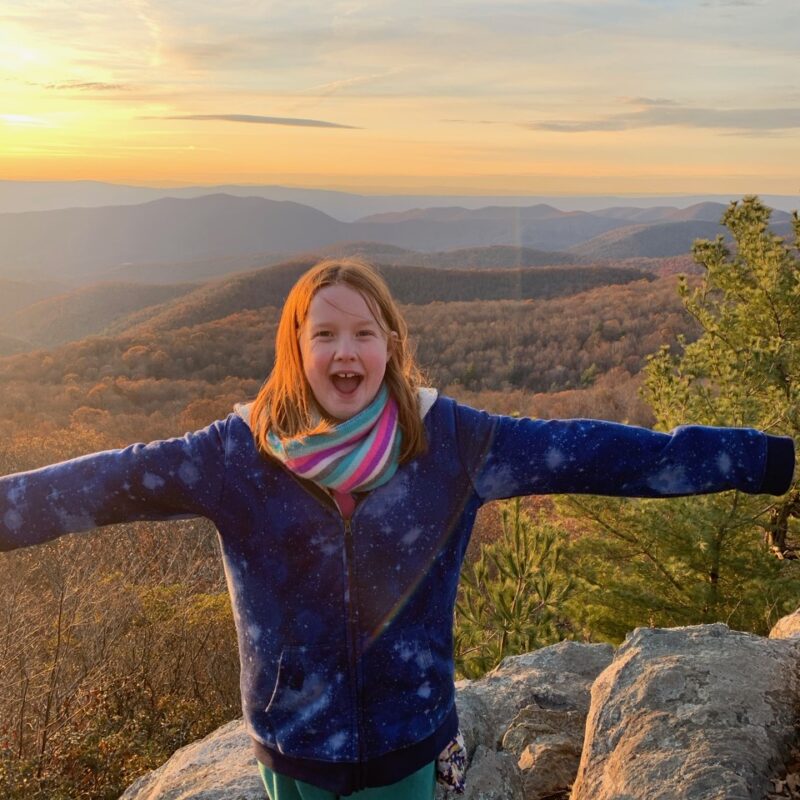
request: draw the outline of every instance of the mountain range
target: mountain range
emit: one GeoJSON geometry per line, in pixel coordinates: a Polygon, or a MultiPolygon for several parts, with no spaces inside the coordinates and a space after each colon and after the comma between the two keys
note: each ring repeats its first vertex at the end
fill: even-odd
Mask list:
{"type": "MultiPolygon", "coordinates": [[[[13,278],[40,276],[67,282],[88,283],[106,279],[169,282],[203,279],[239,269],[275,262],[292,254],[358,241],[425,252],[500,246],[551,252],[537,256],[537,263],[564,264],[565,251],[577,262],[638,257],[661,258],[688,252],[695,237],[711,238],[724,231],[718,222],[726,206],[707,202],[684,209],[665,207],[646,209],[617,206],[592,212],[560,210],[544,203],[526,207],[432,208],[369,216],[354,222],[342,222],[310,206],[284,201],[216,194],[189,199],[164,198],[141,204],[7,213],[0,214],[0,277],[13,278]],[[163,265],[203,263],[202,275],[184,267],[179,276],[163,265]]],[[[788,213],[775,210],[772,223],[777,233],[788,235],[791,225],[788,213]]]]}
{"type": "MultiPolygon", "coordinates": [[[[708,201],[724,205],[740,197],[733,195],[647,195],[622,197],[609,195],[554,196],[506,195],[447,195],[363,194],[341,191],[268,185],[227,185],[168,187],[122,185],[96,181],[0,181],[0,212],[39,211],[78,207],[97,207],[113,205],[135,205],[166,197],[189,199],[211,194],[224,194],[243,197],[259,197],[280,201],[290,201],[311,206],[341,221],[354,221],[370,214],[403,211],[416,208],[456,206],[471,209],[494,205],[523,207],[538,204],[550,204],[567,211],[577,210],[592,211],[618,206],[634,206],[641,210],[657,207],[683,208],[708,201]]],[[[776,195],[761,195],[762,201],[772,208],[790,211],[800,205],[798,196],[776,195]]]]}
{"type": "MultiPolygon", "coordinates": [[[[296,279],[318,259],[314,256],[237,274],[200,284],[155,285],[120,283],[97,283],[33,302],[27,302],[21,297],[17,308],[0,318],[0,355],[59,345],[97,334],[112,336],[135,334],[140,331],[171,331],[219,320],[241,312],[272,308],[276,313],[296,279]]],[[[599,287],[655,279],[652,274],[638,269],[582,265],[531,269],[459,270],[442,267],[419,267],[387,264],[379,267],[395,298],[404,304],[425,304],[435,302],[548,299],[572,295],[599,287]]],[[[0,279],[0,294],[12,283],[0,279]]]]}

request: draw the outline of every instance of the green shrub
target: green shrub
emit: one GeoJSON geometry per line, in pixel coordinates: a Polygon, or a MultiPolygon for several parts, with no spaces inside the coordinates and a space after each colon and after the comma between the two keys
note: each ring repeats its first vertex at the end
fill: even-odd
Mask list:
{"type": "Polygon", "coordinates": [[[498,665],[505,656],[520,654],[564,639],[570,627],[559,608],[571,591],[571,583],[561,567],[562,532],[542,518],[535,521],[522,509],[520,498],[502,504],[502,535],[498,540],[482,545],[480,555],[474,562],[466,562],[462,572],[455,617],[455,656],[457,673],[463,677],[476,678],[498,665]]]}

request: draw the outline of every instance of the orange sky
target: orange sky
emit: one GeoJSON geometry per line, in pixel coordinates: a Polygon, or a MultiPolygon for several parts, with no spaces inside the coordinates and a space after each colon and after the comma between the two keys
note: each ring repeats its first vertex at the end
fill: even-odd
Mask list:
{"type": "Polygon", "coordinates": [[[208,11],[180,0],[139,0],[117,7],[76,0],[69,8],[52,0],[28,0],[0,13],[0,175],[9,180],[89,179],[144,184],[264,183],[373,191],[524,193],[797,193],[800,188],[800,92],[797,87],[796,0],[600,0],[433,2],[306,2],[291,4],[232,2],[208,11]]]}

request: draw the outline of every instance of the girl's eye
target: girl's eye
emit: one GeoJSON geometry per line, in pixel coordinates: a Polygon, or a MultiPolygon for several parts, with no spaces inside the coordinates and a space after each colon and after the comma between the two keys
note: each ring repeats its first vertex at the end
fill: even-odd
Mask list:
{"type": "Polygon", "coordinates": [[[330,331],[325,330],[316,331],[313,338],[326,338],[332,336],[332,332],[330,331]]]}
{"type": "Polygon", "coordinates": [[[373,336],[375,335],[373,331],[368,329],[364,329],[366,330],[359,331],[359,336],[373,336]]]}

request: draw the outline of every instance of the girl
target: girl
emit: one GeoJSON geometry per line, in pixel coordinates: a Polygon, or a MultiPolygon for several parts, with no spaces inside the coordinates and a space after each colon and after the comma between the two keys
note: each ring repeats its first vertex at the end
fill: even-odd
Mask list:
{"type": "Polygon", "coordinates": [[[0,479],[0,545],[8,550],[114,522],[203,515],[217,526],[238,635],[243,713],[270,800],[326,800],[340,794],[367,800],[422,800],[433,797],[436,769],[457,788],[462,761],[454,701],[452,623],[460,567],[478,507],[486,501],[533,493],[588,493],[642,497],[664,497],[735,489],[752,493],[783,494],[793,478],[793,440],[752,430],[686,426],[667,434],[603,421],[518,419],[479,412],[423,387],[408,346],[406,326],[383,281],[369,266],[353,261],[325,261],[302,276],[289,294],[278,326],[275,367],[255,401],[202,430],[179,438],[104,452],[0,479]]]}

